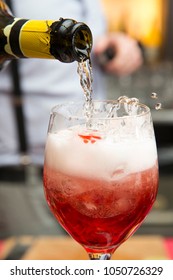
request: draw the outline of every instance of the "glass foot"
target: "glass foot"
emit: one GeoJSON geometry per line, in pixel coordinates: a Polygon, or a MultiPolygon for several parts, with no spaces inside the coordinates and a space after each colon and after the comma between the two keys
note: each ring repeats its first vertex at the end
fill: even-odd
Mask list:
{"type": "Polygon", "coordinates": [[[102,253],[104,254],[98,253],[88,253],[90,260],[110,260],[111,258],[111,254],[107,253],[102,253]]]}

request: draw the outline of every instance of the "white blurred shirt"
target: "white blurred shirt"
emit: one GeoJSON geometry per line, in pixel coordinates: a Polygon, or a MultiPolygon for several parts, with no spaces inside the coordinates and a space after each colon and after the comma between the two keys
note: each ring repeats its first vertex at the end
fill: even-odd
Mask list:
{"type": "MultiPolygon", "coordinates": [[[[28,153],[33,163],[43,165],[44,150],[50,111],[52,107],[61,102],[78,100],[80,99],[84,100],[84,96],[80,84],[79,77],[77,73],[77,62],[69,63],[63,63],[56,60],[36,59],[22,59],[19,61],[20,65],[21,87],[23,92],[25,123],[27,134],[27,138],[29,145],[28,153]]],[[[72,18],[78,21],[86,22],[90,28],[93,34],[93,43],[101,35],[105,32],[105,24],[100,5],[97,0],[71,0],[67,1],[61,0],[13,0],[14,11],[15,17],[34,19],[50,19],[57,20],[61,17],[66,18],[72,18]]],[[[12,85],[8,66],[0,72],[0,104],[1,108],[0,113],[0,165],[5,165],[18,164],[20,161],[19,147],[16,126],[16,122],[11,96],[12,85]]],[[[94,58],[93,60],[94,90],[93,99],[103,98],[104,94],[104,80],[100,69],[94,63],[94,58]]]]}

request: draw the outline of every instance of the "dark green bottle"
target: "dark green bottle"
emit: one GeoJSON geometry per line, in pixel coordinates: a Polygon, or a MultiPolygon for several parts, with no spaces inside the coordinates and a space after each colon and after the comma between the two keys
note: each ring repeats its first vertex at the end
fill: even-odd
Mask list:
{"type": "Polygon", "coordinates": [[[0,1],[0,68],[6,60],[10,60],[16,58],[37,58],[56,59],[62,62],[69,63],[75,61],[83,61],[89,58],[92,47],[92,34],[90,28],[84,23],[76,21],[72,19],[65,19],[61,18],[57,21],[49,20],[32,20],[17,18],[13,17],[7,5],[1,0],[0,1]]]}

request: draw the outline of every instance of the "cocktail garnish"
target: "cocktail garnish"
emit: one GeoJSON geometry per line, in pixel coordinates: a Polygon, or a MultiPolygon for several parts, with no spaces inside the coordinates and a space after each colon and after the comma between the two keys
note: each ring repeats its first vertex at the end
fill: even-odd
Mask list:
{"type": "Polygon", "coordinates": [[[84,143],[89,143],[89,142],[93,144],[94,143],[98,140],[102,139],[101,138],[101,136],[89,134],[86,135],[78,134],[80,138],[81,137],[82,138],[84,143]]]}

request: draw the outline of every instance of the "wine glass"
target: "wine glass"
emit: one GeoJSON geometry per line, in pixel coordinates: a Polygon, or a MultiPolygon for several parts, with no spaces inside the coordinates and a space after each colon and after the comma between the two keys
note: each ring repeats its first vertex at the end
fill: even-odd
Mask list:
{"type": "Polygon", "coordinates": [[[130,99],[126,98],[115,101],[93,101],[90,116],[86,118],[85,108],[82,103],[69,103],[58,105],[52,109],[50,117],[45,153],[44,174],[44,188],[46,199],[51,210],[58,221],[67,232],[79,243],[84,247],[88,254],[90,259],[111,259],[111,256],[118,246],[134,233],[141,224],[151,208],[156,198],[158,186],[158,167],[157,152],[150,109],[146,106],[137,102],[135,98],[130,99]]]}

